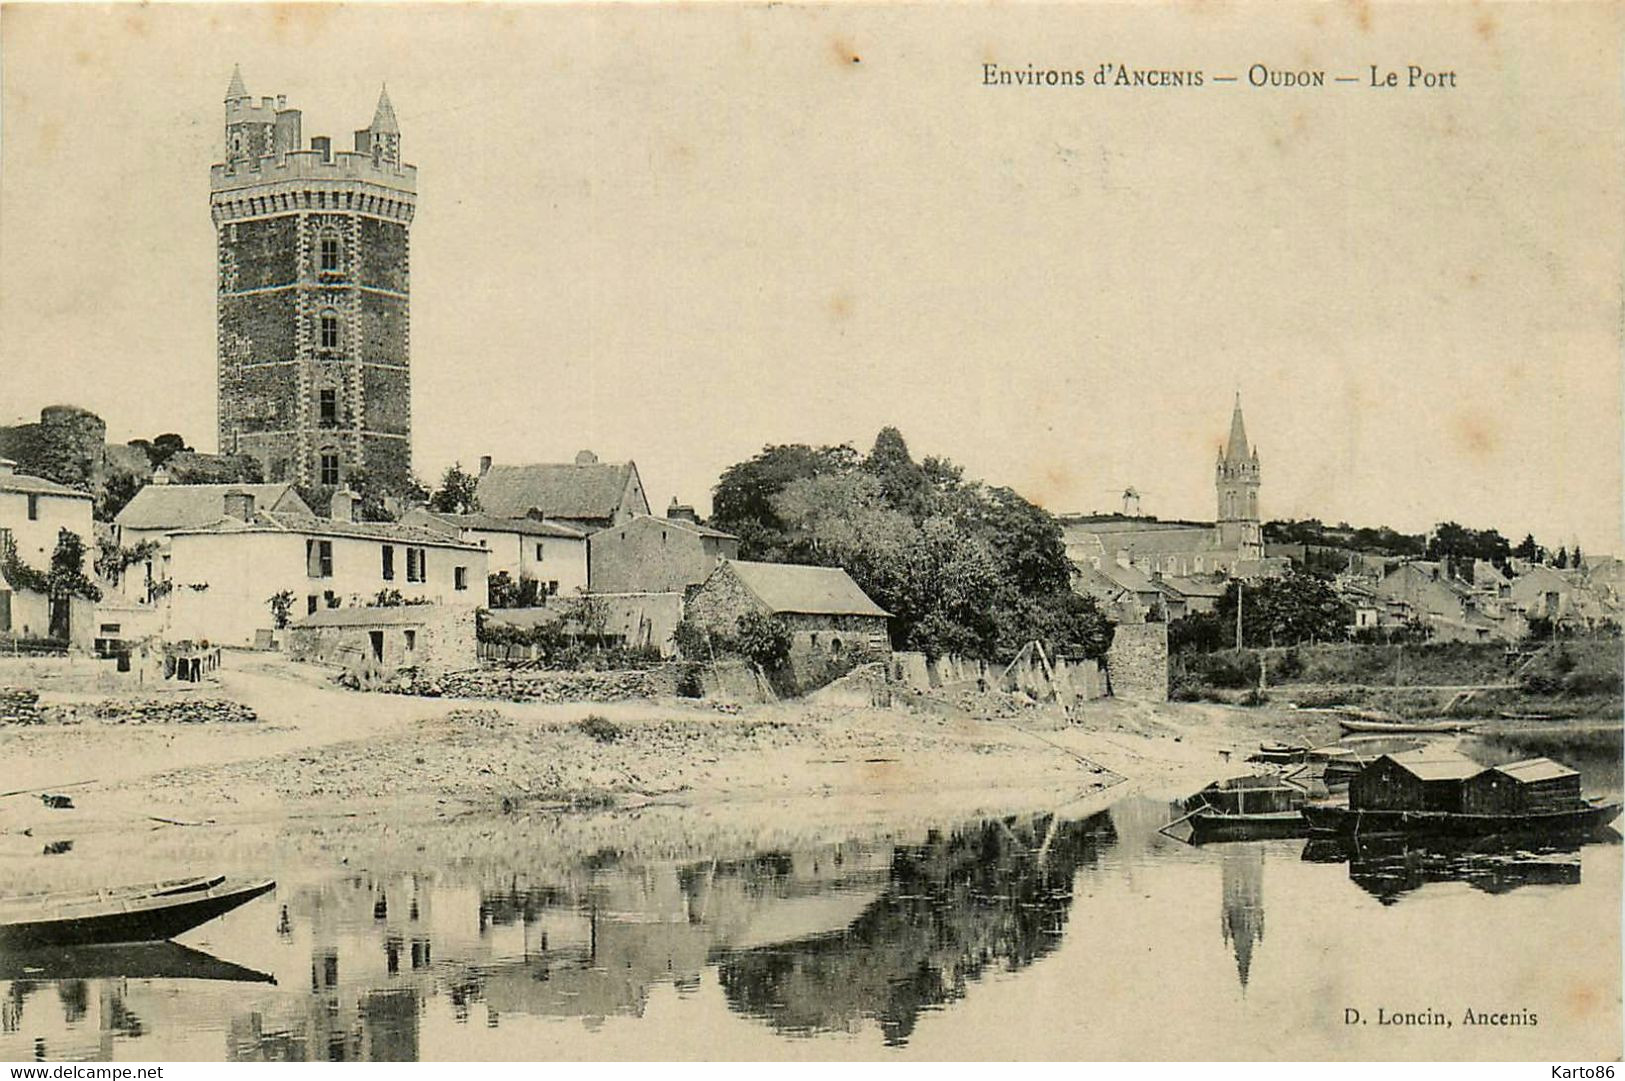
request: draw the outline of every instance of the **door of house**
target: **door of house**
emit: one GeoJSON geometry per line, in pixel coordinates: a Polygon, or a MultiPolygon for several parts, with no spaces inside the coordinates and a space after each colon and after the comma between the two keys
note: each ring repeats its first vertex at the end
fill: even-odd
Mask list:
{"type": "Polygon", "coordinates": [[[0,590],[0,632],[10,632],[12,628],[11,619],[11,590],[0,590]]]}
{"type": "Polygon", "coordinates": [[[383,660],[384,652],[384,632],[380,630],[375,630],[370,632],[370,637],[372,656],[374,661],[381,664],[383,660]]]}

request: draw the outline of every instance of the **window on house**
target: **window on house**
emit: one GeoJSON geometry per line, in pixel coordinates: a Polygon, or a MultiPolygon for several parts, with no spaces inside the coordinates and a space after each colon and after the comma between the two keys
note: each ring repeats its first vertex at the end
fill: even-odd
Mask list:
{"type": "Polygon", "coordinates": [[[549,595],[557,595],[559,591],[559,582],[556,580],[550,580],[548,583],[547,590],[549,595]]]}
{"type": "Polygon", "coordinates": [[[454,568],[454,589],[460,591],[468,589],[468,568],[465,566],[458,566],[454,568]]]}
{"type": "Polygon", "coordinates": [[[32,521],[39,519],[39,495],[31,493],[27,497],[27,518],[32,521]]]}
{"type": "Polygon", "coordinates": [[[426,581],[426,550],[422,548],[408,547],[406,551],[406,581],[420,583],[426,581]]]}
{"type": "Polygon", "coordinates": [[[322,313],[320,317],[320,344],[323,349],[336,349],[339,345],[339,323],[337,315],[330,311],[322,313]]]}
{"type": "Polygon", "coordinates": [[[317,610],[319,602],[319,598],[315,595],[307,595],[307,614],[314,614],[317,610]]]}
{"type": "Polygon", "coordinates": [[[405,652],[409,655],[415,651],[416,641],[416,631],[412,629],[408,629],[403,632],[404,636],[404,644],[405,652]]]}
{"type": "Polygon", "coordinates": [[[544,558],[544,547],[542,543],[538,542],[535,546],[535,560],[540,563],[544,558]]]}
{"type": "Polygon", "coordinates": [[[322,237],[320,243],[320,265],[322,271],[337,271],[341,269],[340,254],[340,242],[338,236],[328,235],[322,237]]]}
{"type": "Polygon", "coordinates": [[[309,539],[307,543],[307,572],[309,577],[327,578],[333,575],[332,541],[309,539]]]}
{"type": "Polygon", "coordinates": [[[382,578],[386,581],[394,580],[395,574],[394,545],[383,545],[382,550],[382,578]]]}
{"type": "Polygon", "coordinates": [[[325,425],[335,424],[337,420],[337,392],[335,388],[322,388],[319,393],[319,413],[321,423],[325,425]]]}
{"type": "Polygon", "coordinates": [[[340,482],[340,472],[339,455],[335,452],[323,452],[320,456],[319,468],[320,476],[320,483],[325,486],[337,486],[340,482]]]}

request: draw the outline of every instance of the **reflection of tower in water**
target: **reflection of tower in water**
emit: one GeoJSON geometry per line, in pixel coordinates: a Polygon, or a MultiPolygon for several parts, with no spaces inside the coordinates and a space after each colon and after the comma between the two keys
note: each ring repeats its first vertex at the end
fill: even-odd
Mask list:
{"type": "Polygon", "coordinates": [[[1234,949],[1239,979],[1244,990],[1248,983],[1254,945],[1264,937],[1264,914],[1262,898],[1262,882],[1264,855],[1262,847],[1255,845],[1235,845],[1226,848],[1221,861],[1222,891],[1221,929],[1223,940],[1234,949]]]}

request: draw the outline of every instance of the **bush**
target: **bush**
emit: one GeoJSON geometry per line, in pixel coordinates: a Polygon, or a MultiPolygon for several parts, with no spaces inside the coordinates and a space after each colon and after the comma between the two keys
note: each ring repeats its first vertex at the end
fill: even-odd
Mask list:
{"type": "Polygon", "coordinates": [[[1294,679],[1303,674],[1305,667],[1303,658],[1296,649],[1288,649],[1272,660],[1269,669],[1271,679],[1288,680],[1294,679]]]}
{"type": "Polygon", "coordinates": [[[1254,707],[1266,704],[1270,701],[1269,695],[1255,688],[1246,692],[1239,700],[1240,705],[1254,707]]]}
{"type": "Polygon", "coordinates": [[[761,612],[751,611],[738,617],[736,643],[739,653],[765,669],[776,669],[788,659],[791,646],[791,634],[783,621],[761,612]]]}
{"type": "Polygon", "coordinates": [[[609,744],[615,742],[623,733],[622,729],[602,715],[596,714],[590,714],[575,725],[579,730],[601,744],[609,744]]]}

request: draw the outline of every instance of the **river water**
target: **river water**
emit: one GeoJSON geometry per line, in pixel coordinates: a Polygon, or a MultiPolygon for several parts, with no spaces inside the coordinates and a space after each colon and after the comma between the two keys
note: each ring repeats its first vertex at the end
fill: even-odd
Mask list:
{"type": "MultiPolygon", "coordinates": [[[[812,827],[785,840],[716,827],[715,816],[604,815],[591,824],[457,822],[366,866],[332,835],[280,860],[277,891],[185,936],[178,945],[121,955],[73,956],[0,980],[0,1060],[322,1060],[642,1058],[1612,1058],[1619,1056],[1621,847],[1611,832],[1585,843],[1446,846],[1398,841],[1347,846],[1303,839],[1193,846],[1158,832],[1179,793],[1140,793],[1094,807],[962,821],[812,827]],[[1468,1011],[1524,1023],[1468,1026],[1468,1011]],[[1397,1011],[1439,1023],[1379,1024],[1397,1011]]],[[[1618,742],[1612,751],[1567,750],[1594,792],[1619,790],[1618,742]]],[[[220,864],[247,867],[268,850],[251,838],[213,848],[220,864]]],[[[1517,757],[1529,750],[1478,739],[1465,748],[1488,761],[1517,757]]],[[[57,858],[98,858],[93,843],[57,858]]]]}

